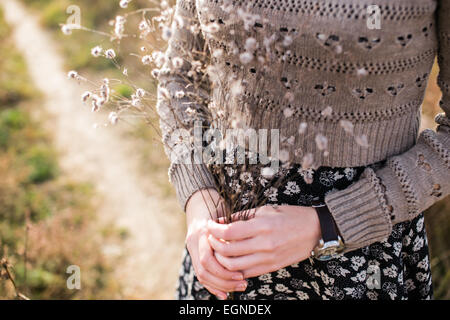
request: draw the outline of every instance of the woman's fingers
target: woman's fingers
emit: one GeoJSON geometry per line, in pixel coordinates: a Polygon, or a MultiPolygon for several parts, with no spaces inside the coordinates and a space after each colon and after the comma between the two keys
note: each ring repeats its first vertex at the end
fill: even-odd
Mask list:
{"type": "Polygon", "coordinates": [[[211,246],[214,250],[222,255],[227,257],[248,255],[253,253],[262,251],[266,251],[270,249],[263,237],[255,237],[242,240],[232,241],[223,241],[216,238],[212,235],[208,235],[208,240],[211,246]]]}
{"type": "Polygon", "coordinates": [[[197,271],[197,277],[200,282],[204,285],[208,286],[216,290],[223,292],[244,291],[247,286],[247,281],[234,281],[224,280],[213,275],[204,268],[200,267],[197,271]]]}
{"type": "Polygon", "coordinates": [[[217,252],[215,252],[215,256],[219,262],[222,265],[229,270],[233,271],[244,270],[249,269],[259,264],[264,265],[272,262],[270,259],[268,254],[262,253],[255,253],[247,255],[236,257],[228,257],[224,256],[217,252]]]}
{"type": "Polygon", "coordinates": [[[199,241],[199,259],[202,266],[209,272],[213,275],[217,277],[225,280],[229,280],[240,281],[244,280],[243,276],[241,272],[234,272],[226,269],[218,262],[214,256],[214,254],[209,242],[206,237],[207,236],[202,236],[199,241]]]}
{"type": "Polygon", "coordinates": [[[249,220],[243,221],[239,221],[233,222],[229,224],[222,224],[215,222],[211,220],[208,221],[208,230],[212,235],[218,239],[229,240],[239,240],[248,238],[252,237],[269,230],[270,226],[265,225],[264,221],[259,219],[254,218],[249,220]]]}
{"type": "Polygon", "coordinates": [[[258,265],[246,270],[243,270],[244,276],[247,278],[255,277],[271,272],[280,269],[276,267],[270,268],[266,265],[258,265]]]}
{"type": "Polygon", "coordinates": [[[220,265],[214,256],[213,252],[205,235],[202,235],[199,240],[198,253],[198,259],[195,264],[196,264],[195,270],[198,280],[203,284],[214,290],[217,295],[221,296],[221,293],[236,291],[241,291],[245,290],[247,283],[243,278],[242,273],[238,272],[234,272],[226,269],[220,265]],[[229,280],[233,278],[237,280],[229,280]],[[229,279],[225,278],[229,277],[229,279]]]}
{"type": "Polygon", "coordinates": [[[226,292],[223,292],[216,289],[207,285],[203,285],[209,292],[217,297],[222,300],[226,300],[227,298],[227,296],[226,292]]]}

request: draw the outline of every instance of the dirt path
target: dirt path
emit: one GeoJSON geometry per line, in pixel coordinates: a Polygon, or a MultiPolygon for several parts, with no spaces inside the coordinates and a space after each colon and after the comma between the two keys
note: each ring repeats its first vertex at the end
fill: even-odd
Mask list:
{"type": "Polygon", "coordinates": [[[127,228],[131,236],[124,246],[116,249],[128,255],[124,265],[120,269],[120,276],[125,287],[125,296],[133,298],[172,298],[176,279],[183,238],[176,231],[182,230],[179,216],[167,212],[175,209],[174,203],[165,203],[153,196],[148,181],[144,181],[138,170],[139,160],[133,151],[133,144],[122,137],[119,130],[108,128],[94,129],[92,124],[105,122],[104,116],[90,113],[81,103],[80,96],[83,89],[74,82],[67,79],[67,72],[63,67],[63,59],[50,35],[40,27],[36,17],[30,14],[18,0],[0,0],[4,8],[6,21],[15,29],[13,35],[16,47],[21,51],[27,62],[30,74],[37,87],[45,96],[45,108],[51,115],[51,127],[54,134],[56,146],[62,155],[60,160],[62,168],[77,179],[92,182],[103,199],[100,217],[111,218],[118,226],[127,228]]]}

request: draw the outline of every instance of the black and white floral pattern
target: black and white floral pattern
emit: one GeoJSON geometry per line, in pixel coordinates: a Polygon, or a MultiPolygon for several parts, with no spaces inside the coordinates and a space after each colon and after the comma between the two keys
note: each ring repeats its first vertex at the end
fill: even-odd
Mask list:
{"type": "MultiPolygon", "coordinates": [[[[395,225],[388,241],[375,243],[371,245],[345,254],[325,262],[309,259],[267,274],[248,279],[248,286],[245,292],[234,292],[234,299],[270,299],[297,300],[320,299],[324,300],[367,299],[373,300],[384,299],[432,299],[432,285],[428,248],[423,213],[413,220],[395,225]],[[371,279],[378,279],[379,283],[370,282],[371,279]]],[[[254,170],[250,176],[248,172],[239,174],[239,169],[223,166],[228,176],[229,192],[243,192],[246,196],[241,198],[242,207],[248,204],[256,183],[260,186],[267,204],[310,206],[314,202],[323,202],[325,195],[334,189],[343,189],[359,178],[364,168],[334,168],[322,167],[313,172],[305,171],[297,164],[281,171],[270,179],[261,176],[258,170],[254,170]],[[282,183],[274,184],[275,180],[282,178],[282,183]]],[[[176,294],[177,299],[217,299],[209,293],[197,279],[194,273],[189,254],[185,248],[176,294]]]]}

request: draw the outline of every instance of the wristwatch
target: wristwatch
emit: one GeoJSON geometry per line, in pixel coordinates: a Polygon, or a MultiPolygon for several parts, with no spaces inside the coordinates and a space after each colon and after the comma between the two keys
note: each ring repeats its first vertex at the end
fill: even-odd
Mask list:
{"type": "Polygon", "coordinates": [[[333,218],[331,213],[326,205],[322,204],[323,205],[313,205],[317,212],[320,223],[322,235],[322,239],[320,239],[319,243],[314,249],[311,253],[311,256],[318,260],[322,261],[326,261],[336,257],[344,250],[345,246],[340,236],[333,218]]]}

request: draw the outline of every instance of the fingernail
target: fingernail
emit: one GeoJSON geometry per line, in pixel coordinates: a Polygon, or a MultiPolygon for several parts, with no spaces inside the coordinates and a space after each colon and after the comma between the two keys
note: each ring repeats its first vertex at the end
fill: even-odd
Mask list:
{"type": "Polygon", "coordinates": [[[221,293],[220,295],[219,293],[219,298],[222,300],[226,300],[228,298],[226,294],[221,293]]]}
{"type": "Polygon", "coordinates": [[[236,289],[239,291],[244,291],[246,289],[247,285],[248,284],[239,284],[236,289]]]}
{"type": "Polygon", "coordinates": [[[243,280],[243,275],[241,274],[235,274],[237,275],[233,275],[232,278],[233,280],[237,280],[238,281],[243,280]]]}

